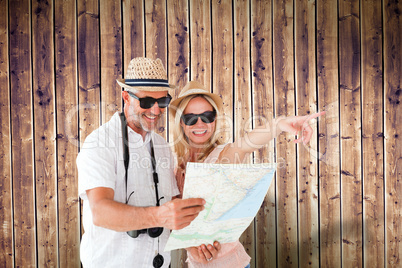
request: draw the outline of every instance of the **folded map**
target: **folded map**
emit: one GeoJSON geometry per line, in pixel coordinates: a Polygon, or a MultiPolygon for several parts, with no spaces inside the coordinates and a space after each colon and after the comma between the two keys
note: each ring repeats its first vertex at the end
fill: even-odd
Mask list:
{"type": "Polygon", "coordinates": [[[185,181],[183,193],[183,199],[187,198],[198,197],[204,198],[206,202],[205,208],[190,225],[180,230],[173,230],[164,249],[166,251],[182,248],[211,244],[215,241],[222,243],[234,242],[239,239],[240,235],[245,231],[250,224],[257,213],[265,197],[275,172],[276,164],[269,163],[253,164],[220,164],[196,163],[188,162],[186,169],[185,181]]]}

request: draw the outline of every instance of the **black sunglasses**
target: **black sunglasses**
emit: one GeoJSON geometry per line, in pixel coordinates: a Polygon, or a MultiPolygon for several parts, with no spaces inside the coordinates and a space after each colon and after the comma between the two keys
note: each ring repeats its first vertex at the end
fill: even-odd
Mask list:
{"type": "Polygon", "coordinates": [[[164,97],[157,99],[151,97],[147,97],[141,98],[137,97],[136,95],[131,92],[127,91],[130,96],[140,101],[140,107],[143,109],[148,109],[154,106],[155,102],[157,102],[160,109],[161,108],[166,108],[169,104],[172,99],[172,98],[169,94],[165,97],[164,97]]]}
{"type": "Polygon", "coordinates": [[[190,126],[195,125],[198,120],[198,118],[201,118],[202,122],[209,124],[210,123],[214,122],[216,117],[216,111],[206,111],[206,112],[199,114],[186,114],[181,116],[181,118],[183,121],[185,125],[190,126]]]}

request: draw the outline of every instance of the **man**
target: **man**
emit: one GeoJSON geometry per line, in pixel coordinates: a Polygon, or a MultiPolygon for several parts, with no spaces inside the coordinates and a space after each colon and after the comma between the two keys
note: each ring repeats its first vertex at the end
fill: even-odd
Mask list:
{"type": "Polygon", "coordinates": [[[160,59],[134,58],[129,65],[126,78],[116,80],[123,88],[124,112],[114,114],[110,121],[101,126],[87,137],[77,158],[80,197],[84,200],[83,217],[84,233],[81,243],[81,260],[84,267],[170,267],[170,252],[163,252],[171,229],[180,229],[190,224],[204,207],[205,201],[198,198],[182,200],[171,198],[179,194],[174,176],[173,156],[165,140],[152,131],[156,126],[171,99],[168,92],[171,87],[167,81],[167,75],[160,59]]]}

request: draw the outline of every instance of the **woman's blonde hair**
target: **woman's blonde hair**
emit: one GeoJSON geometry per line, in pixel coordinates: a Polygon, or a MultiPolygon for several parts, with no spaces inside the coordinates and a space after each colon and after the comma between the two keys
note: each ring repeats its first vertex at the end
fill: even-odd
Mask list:
{"type": "Polygon", "coordinates": [[[223,120],[222,111],[219,110],[216,104],[213,99],[208,96],[201,94],[186,96],[179,104],[177,108],[176,113],[174,120],[173,132],[174,140],[174,150],[176,154],[178,161],[178,165],[181,166],[184,161],[184,156],[189,152],[190,146],[188,139],[184,134],[181,124],[181,117],[189,102],[193,99],[197,97],[201,97],[208,101],[212,106],[216,112],[215,127],[214,131],[211,137],[202,148],[201,152],[198,156],[197,161],[201,161],[205,159],[213,150],[217,145],[223,144],[225,139],[224,134],[221,130],[223,125],[223,120]]]}

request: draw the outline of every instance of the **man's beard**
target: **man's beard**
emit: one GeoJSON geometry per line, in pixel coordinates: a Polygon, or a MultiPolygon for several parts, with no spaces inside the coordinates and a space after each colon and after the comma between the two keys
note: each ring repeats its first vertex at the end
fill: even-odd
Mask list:
{"type": "Polygon", "coordinates": [[[135,112],[133,108],[132,108],[130,109],[129,110],[129,119],[134,125],[134,126],[147,132],[151,132],[150,131],[155,129],[159,120],[161,116],[161,114],[157,115],[155,124],[151,124],[151,127],[148,127],[148,123],[147,123],[146,119],[142,118],[145,113],[139,114],[135,112]]]}
{"type": "Polygon", "coordinates": [[[143,121],[146,120],[142,117],[142,113],[141,115],[135,114],[134,114],[131,116],[133,120],[133,123],[137,128],[142,129],[147,132],[151,131],[150,130],[148,127],[147,123],[143,121]]]}

